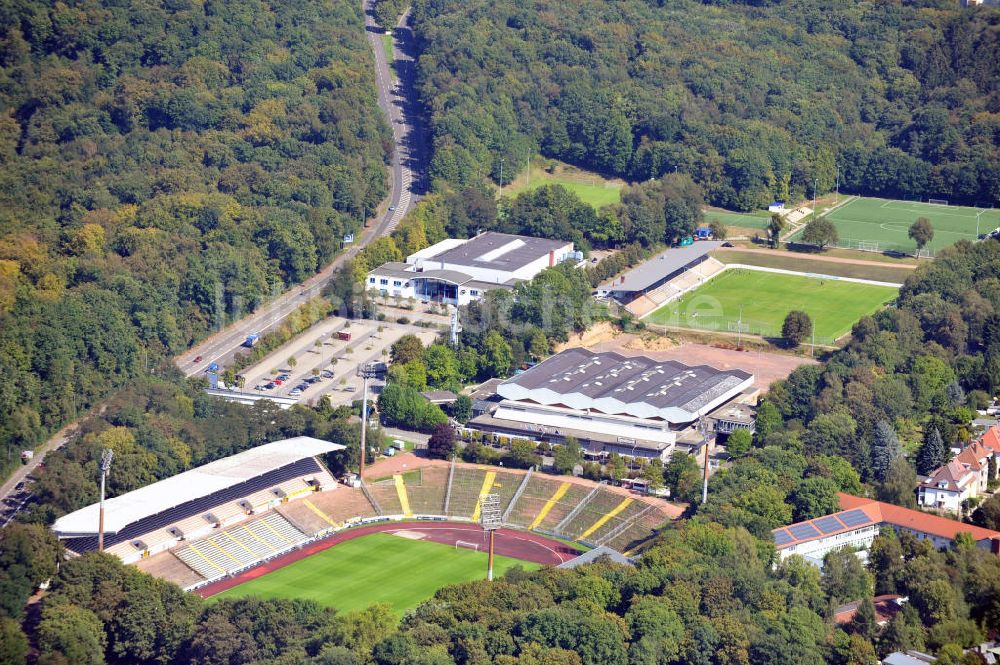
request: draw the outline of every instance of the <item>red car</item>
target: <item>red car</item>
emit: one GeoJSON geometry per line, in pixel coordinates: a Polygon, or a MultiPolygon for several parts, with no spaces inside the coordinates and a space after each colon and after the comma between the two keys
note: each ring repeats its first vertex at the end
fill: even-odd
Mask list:
{"type": "Polygon", "coordinates": [[[196,356],[193,361],[194,363],[198,363],[202,361],[202,356],[198,355],[200,356],[196,356]]]}
{"type": "Polygon", "coordinates": [[[273,383],[277,385],[282,385],[283,383],[283,381],[279,379],[275,379],[274,378],[273,383]]]}

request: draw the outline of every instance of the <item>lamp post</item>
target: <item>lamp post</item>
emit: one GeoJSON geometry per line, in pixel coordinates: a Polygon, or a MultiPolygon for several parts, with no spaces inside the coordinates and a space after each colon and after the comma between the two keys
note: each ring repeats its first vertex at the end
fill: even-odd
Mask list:
{"type": "Polygon", "coordinates": [[[113,451],[110,449],[103,449],[99,467],[100,471],[100,492],[99,515],[98,544],[98,551],[104,551],[104,521],[105,507],[104,509],[105,495],[106,477],[111,465],[113,457],[113,451]]]}
{"type": "Polygon", "coordinates": [[[384,363],[376,362],[367,362],[359,365],[357,369],[357,375],[363,379],[363,388],[362,411],[361,416],[362,420],[360,450],[359,475],[359,481],[363,483],[363,477],[366,452],[368,400],[369,380],[384,375],[386,368],[384,363]]]}
{"type": "Polygon", "coordinates": [[[502,519],[499,494],[492,493],[480,495],[480,524],[488,535],[488,557],[487,578],[489,582],[493,580],[494,545],[495,537],[495,530],[501,527],[502,519]]]}

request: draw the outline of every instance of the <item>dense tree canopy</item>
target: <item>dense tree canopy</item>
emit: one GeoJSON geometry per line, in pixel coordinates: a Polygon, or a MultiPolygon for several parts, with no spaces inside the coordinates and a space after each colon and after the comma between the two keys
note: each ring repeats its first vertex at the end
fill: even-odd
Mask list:
{"type": "Polygon", "coordinates": [[[308,277],[339,250],[341,235],[358,227],[386,193],[385,161],[391,138],[375,103],[374,75],[358,2],[128,2],[85,0],[63,4],[7,2],[0,11],[0,299],[0,440],[8,450],[36,445],[47,430],[68,420],[142,370],[261,303],[283,286],[308,277]]]}
{"type": "Polygon", "coordinates": [[[418,0],[414,5],[420,51],[420,83],[433,134],[431,177],[463,187],[486,175],[497,181],[502,158],[508,179],[535,152],[638,182],[680,171],[704,186],[712,203],[738,209],[758,208],[775,199],[790,200],[833,189],[839,172],[841,190],[899,198],[932,197],[985,205],[1000,200],[1000,152],[997,141],[998,17],[993,11],[961,12],[957,3],[695,2],[601,1],[523,3],[479,0],[418,0]]]}

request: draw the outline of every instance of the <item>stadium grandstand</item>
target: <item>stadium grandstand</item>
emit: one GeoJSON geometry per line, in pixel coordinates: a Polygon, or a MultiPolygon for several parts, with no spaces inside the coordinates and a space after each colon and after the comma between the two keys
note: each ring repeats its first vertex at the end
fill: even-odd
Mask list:
{"type": "MultiPolygon", "coordinates": [[[[106,501],[105,549],[125,562],[191,590],[237,574],[347,528],[367,523],[415,519],[478,522],[483,494],[499,494],[504,525],[578,541],[591,546],[607,546],[630,552],[652,537],[672,515],[666,502],[602,484],[539,473],[459,463],[418,467],[399,474],[368,480],[359,488],[338,484],[316,457],[344,447],[305,436],[267,444],[203,466],[106,501]]],[[[98,508],[96,504],[58,519],[53,528],[72,553],[80,554],[97,549],[98,508]]]]}
{"type": "MultiPolygon", "coordinates": [[[[295,527],[277,508],[339,486],[317,457],[345,446],[304,436],[265,444],[182,473],[106,501],[104,523],[104,551],[188,587],[241,570],[304,543],[310,536],[295,527]]],[[[99,504],[94,504],[57,519],[52,529],[71,553],[81,554],[98,548],[99,504]]]]}

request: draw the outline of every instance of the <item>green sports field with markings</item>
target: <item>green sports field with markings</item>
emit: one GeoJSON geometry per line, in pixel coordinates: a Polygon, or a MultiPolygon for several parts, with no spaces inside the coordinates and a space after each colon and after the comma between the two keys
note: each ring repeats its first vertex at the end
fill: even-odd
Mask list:
{"type": "Polygon", "coordinates": [[[775,273],[744,269],[729,269],[677,300],[666,304],[652,313],[644,320],[649,323],[703,330],[734,332],[741,328],[744,333],[773,337],[780,336],[781,326],[788,311],[804,310],[813,320],[816,342],[828,344],[850,331],[854,323],[863,316],[874,312],[895,298],[898,288],[833,279],[775,273]]]}
{"type": "MultiPolygon", "coordinates": [[[[973,240],[977,239],[977,217],[979,233],[986,233],[1000,226],[1000,209],[954,206],[875,198],[858,197],[852,199],[824,215],[837,226],[840,238],[840,245],[852,248],[866,248],[879,251],[898,251],[908,253],[915,251],[917,245],[908,236],[909,227],[920,217],[928,218],[934,230],[934,238],[926,248],[937,251],[962,239],[973,240]],[[869,243],[878,243],[877,248],[869,243]]],[[[790,240],[795,241],[799,233],[790,240]]]]}
{"type": "Polygon", "coordinates": [[[704,210],[704,223],[709,224],[714,221],[718,221],[727,226],[751,229],[766,229],[770,220],[770,216],[763,213],[739,213],[726,211],[710,210],[704,210]]]}
{"type": "MultiPolygon", "coordinates": [[[[486,578],[487,553],[428,541],[414,540],[386,533],[376,533],[347,541],[213,596],[213,599],[252,597],[266,598],[309,599],[341,611],[361,610],[374,603],[387,602],[399,616],[432,597],[439,588],[450,584],[486,578]]],[[[499,576],[514,566],[521,566],[532,571],[540,565],[497,555],[494,561],[494,575],[499,576]]]]}

